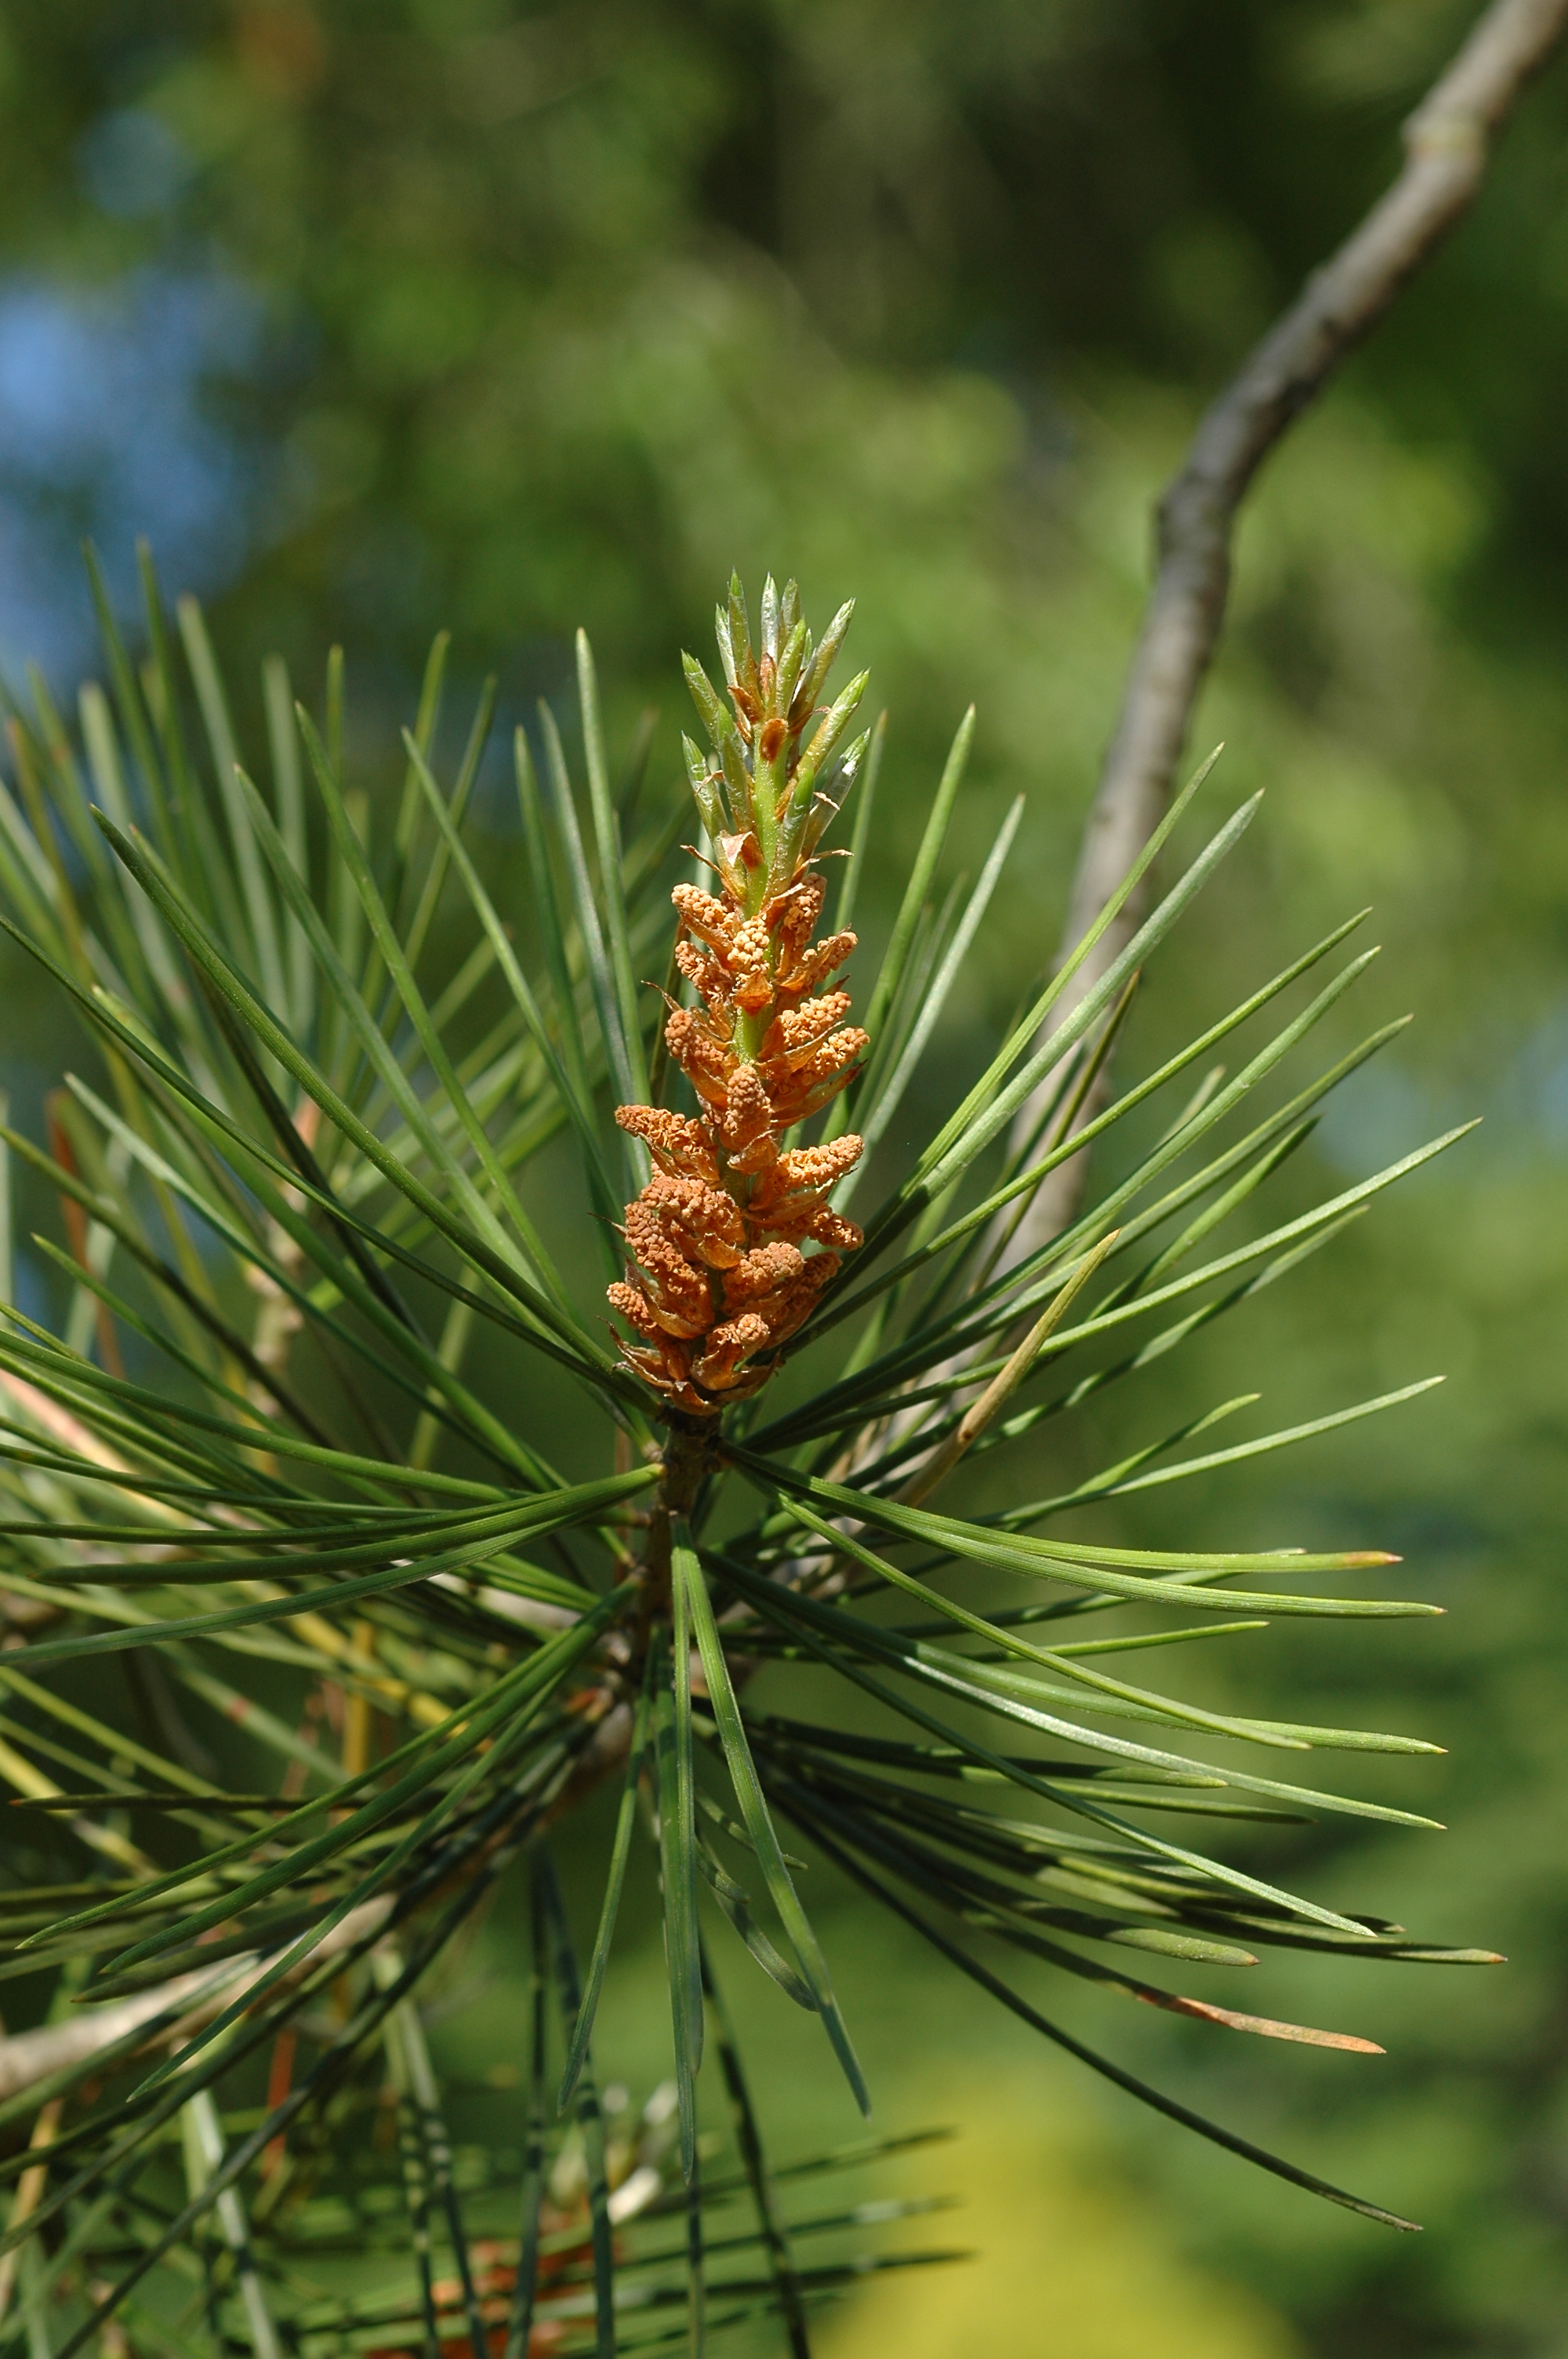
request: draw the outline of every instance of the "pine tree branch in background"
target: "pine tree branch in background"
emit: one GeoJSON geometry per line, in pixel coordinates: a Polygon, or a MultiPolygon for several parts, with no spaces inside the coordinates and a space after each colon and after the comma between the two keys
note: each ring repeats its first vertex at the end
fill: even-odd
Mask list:
{"type": "MultiPolygon", "coordinates": [[[[74,2009],[60,2019],[0,2038],[0,2100],[8,2099],[61,2071],[114,2049],[118,2058],[141,2054],[157,2046],[174,2049],[262,1976],[268,1962],[263,1954],[246,1952],[217,1968],[192,1971],[108,2005],[74,2009]],[[145,2029],[146,2040],[138,2044],[133,2036],[145,2029]]],[[[378,1897],[351,1911],[323,1935],[310,1957],[313,1966],[351,1949],[390,1916],[394,1904],[390,1897],[378,1897]]]]}
{"type": "MultiPolygon", "coordinates": [[[[1229,584],[1234,522],[1260,465],[1468,209],[1484,181],[1493,139],[1568,28],[1568,0],[1496,0],[1404,128],[1405,165],[1390,189],[1264,338],[1202,419],[1184,463],[1157,505],[1157,570],[1116,727],[1083,839],[1063,941],[1063,956],[1074,948],[1137,859],[1166,809],[1192,714],[1222,628],[1229,584]]],[[[1087,1184],[1087,1150],[1049,1174],[999,1256],[998,1267],[1013,1267],[1068,1224],[1087,1184]]],[[[1053,1009],[1054,1025],[1089,993],[1124,949],[1142,917],[1142,893],[1131,897],[1053,1009]]],[[[1034,1136],[1061,1077],[1048,1073],[1018,1114],[1012,1143],[1020,1149],[1034,1136]]],[[[1080,1128],[1104,1105],[1109,1074],[1105,1066],[1075,1115],[1080,1128]]]]}

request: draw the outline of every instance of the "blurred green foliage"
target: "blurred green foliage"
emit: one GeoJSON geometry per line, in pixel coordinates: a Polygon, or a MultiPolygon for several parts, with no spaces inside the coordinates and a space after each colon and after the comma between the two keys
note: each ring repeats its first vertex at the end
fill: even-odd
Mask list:
{"type": "MultiPolygon", "coordinates": [[[[1397,124],[1475,12],[1440,0],[592,0],[534,9],[505,0],[13,0],[0,29],[0,395],[16,416],[55,383],[16,327],[18,292],[155,337],[149,287],[251,299],[250,327],[204,361],[203,428],[230,451],[214,625],[238,681],[275,646],[308,679],[335,636],[350,646],[351,728],[403,707],[432,628],[450,624],[464,673],[500,672],[503,717],[566,682],[571,626],[590,625],[621,738],[644,699],[664,699],[729,566],[795,571],[814,608],[859,595],[858,646],[893,715],[885,802],[903,853],[957,712],[979,700],[976,777],[956,834],[968,862],[1020,787],[1030,796],[1020,856],[941,1043],[957,1076],[1047,958],[1147,572],[1148,506],[1207,394],[1394,168],[1397,124]]],[[[1268,1640],[1351,1711],[1442,1739],[1450,1761],[1389,1791],[1452,1821],[1447,1839],[1311,1833],[1326,1898],[1399,1889],[1422,1933],[1509,1949],[1507,1974],[1367,1983],[1333,2013],[1391,2049],[1382,2063],[1229,2052],[1219,2035],[1150,2022],[1145,2056],[1255,2134],[1428,2220],[1422,2240],[1385,2237],[1096,2100],[1104,2135],[1195,2251],[1264,2292],[1325,2354],[1544,2354],[1560,2346],[1568,2200],[1562,1555],[1568,1126],[1568,701],[1560,653],[1568,624],[1568,73],[1561,64],[1526,103],[1475,214],[1268,473],[1245,523],[1227,644],[1195,734],[1227,738],[1226,794],[1270,786],[1266,814],[1132,1028],[1132,1064],[1359,899],[1373,899],[1388,952],[1377,1014],[1414,1006],[1421,1020],[1319,1135],[1319,1161],[1353,1175],[1470,1111],[1487,1128],[1250,1317],[1258,1356],[1280,1371],[1269,1424],[1444,1368],[1444,1395],[1219,1494],[1171,1494],[1185,1532],[1390,1542],[1451,1618],[1318,1659],[1311,1632],[1268,1640]]],[[[0,504],[60,529],[124,516],[98,495],[139,420],[133,386],[84,465],[28,473],[0,450],[0,504]]],[[[852,1978],[867,1995],[904,1975],[922,2047],[939,2046],[958,2006],[978,2089],[1018,2050],[905,1952],[868,1952],[852,1978]]],[[[70,1046],[9,962],[7,1076],[26,1112],[70,1046]]],[[[1270,1967],[1269,2004],[1325,2020],[1307,1965],[1270,1967]]],[[[675,712],[656,739],[654,783],[674,777],[675,712]]],[[[1249,1374],[1227,1337],[1214,1397],[1249,1374]]]]}

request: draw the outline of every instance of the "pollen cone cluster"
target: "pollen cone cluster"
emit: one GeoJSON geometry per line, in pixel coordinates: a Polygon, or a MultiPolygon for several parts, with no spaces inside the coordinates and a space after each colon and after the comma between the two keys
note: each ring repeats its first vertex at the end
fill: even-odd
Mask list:
{"type": "Polygon", "coordinates": [[[821,1112],[856,1072],[869,1036],[844,1022],[850,998],[829,984],[856,945],[849,931],[815,940],[826,889],[812,855],[862,760],[867,739],[838,748],[866,682],[862,674],[823,712],[817,701],[850,616],[846,605],[815,649],[791,582],[781,595],[768,581],[755,654],[739,582],[717,619],[728,706],[692,658],[685,667],[712,750],[684,741],[688,776],[713,853],[718,893],[682,884],[671,895],[680,926],[674,957],[695,1004],[672,1006],[665,1029],[671,1061],[691,1085],[696,1113],[637,1104],[617,1108],[617,1124],[647,1144],[654,1173],[625,1214],[626,1273],[608,1299],[638,1340],[620,1342],[626,1364],[688,1415],[711,1416],[765,1383],[780,1346],[797,1330],[861,1232],[830,1207],[831,1191],[861,1156],[858,1136],[786,1148],[785,1135],[821,1112]]]}

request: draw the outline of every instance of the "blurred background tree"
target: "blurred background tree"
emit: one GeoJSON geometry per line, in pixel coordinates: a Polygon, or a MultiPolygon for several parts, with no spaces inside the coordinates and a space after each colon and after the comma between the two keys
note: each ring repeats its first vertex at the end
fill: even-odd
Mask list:
{"type": "MultiPolygon", "coordinates": [[[[967,856],[1025,788],[1024,854],[941,1042],[955,1073],[1054,942],[1076,843],[1147,577],[1148,507],[1206,397],[1390,175],[1398,124],[1469,21],[1453,0],[585,0],[549,9],[503,0],[12,0],[0,37],[0,657],[37,656],[62,690],[95,661],[75,541],[91,530],[129,600],[135,533],[151,530],[170,584],[205,593],[237,682],[274,647],[308,680],[338,636],[351,647],[351,730],[389,742],[435,624],[452,626],[459,677],[498,671],[503,724],[567,685],[573,625],[591,626],[622,738],[733,564],[795,572],[814,609],[859,595],[858,641],[894,718],[888,776],[929,781],[963,703],[979,699],[978,760],[957,833],[967,856]]],[[[1445,1841],[1312,1832],[1325,1897],[1354,1906],[1376,1867],[1425,1931],[1509,1949],[1508,1975],[1367,1984],[1357,2026],[1393,2051],[1358,2072],[1202,2049],[1202,2081],[1259,2135],[1424,2217],[1426,2237],[1398,2242],[1260,2180],[1054,2073],[882,1936],[838,1926],[866,2017],[894,1975],[906,1997],[871,2055],[888,2122],[955,2107],[970,2122],[976,2242],[1041,2238],[1035,2310],[992,2270],[923,2298],[923,2325],[867,2308],[840,2347],[955,2350],[992,2325],[1018,2353],[1144,2348],[1182,2305],[1213,2350],[1506,2354],[1555,2351],[1568,2288],[1563,1732],[1563,1161],[1568,1144],[1568,696],[1561,658],[1568,615],[1568,80],[1561,64],[1524,106],[1476,212],[1270,470],[1244,526],[1230,631],[1197,734],[1227,737],[1230,791],[1268,784],[1271,802],[1129,1056],[1253,981],[1276,934],[1298,940],[1370,897],[1389,949],[1380,1009],[1422,1019],[1318,1136],[1317,1164],[1357,1176],[1459,1114],[1485,1113],[1486,1130],[1321,1265],[1314,1288],[1258,1304],[1281,1385],[1271,1423],[1353,1397],[1352,1343],[1392,1383],[1446,1369],[1440,1403],[1181,1506],[1188,1527],[1257,1544],[1285,1487],[1301,1534],[1402,1545],[1448,1622],[1361,1651],[1357,1708],[1443,1740],[1452,1762],[1408,1799],[1453,1821],[1445,1841]],[[1080,2203],[1084,2154],[1159,2211],[1173,2277],[1129,2291],[1113,2228],[1080,2203]],[[1051,2305],[1051,2281],[1091,2236],[1126,2327],[1051,2305]]],[[[27,1129],[67,1051],[58,1017],[7,957],[3,1080],[27,1129]]],[[[783,2041],[775,2078],[804,2132],[831,2102],[783,2041]]],[[[1170,2081],[1199,2080],[1197,2042],[1160,2021],[1141,2034],[1170,2081]]],[[[497,1933],[492,1993],[453,2049],[505,2023],[507,1954],[497,1933]]],[[[520,860],[498,771],[481,810],[499,864],[520,860]]],[[[643,2065],[633,1985],[607,2030],[643,2065]]],[[[655,737],[654,791],[673,781],[675,713],[655,737]]],[[[1312,2017],[1308,1967],[1280,1995],[1312,2017]]]]}

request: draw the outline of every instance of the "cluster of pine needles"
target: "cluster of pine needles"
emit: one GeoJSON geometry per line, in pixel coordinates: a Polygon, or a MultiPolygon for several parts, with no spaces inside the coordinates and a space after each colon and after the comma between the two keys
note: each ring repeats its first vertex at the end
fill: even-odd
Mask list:
{"type": "Polygon", "coordinates": [[[1065,1491],[964,1517],[930,1504],[940,1485],[1133,1379],[1314,1255],[1443,1138],[1298,1216],[1271,1221],[1251,1201],[1310,1134],[1322,1100],[1398,1027],[1314,1068],[1312,1035],[1363,970],[1336,928],[1139,1080],[1105,1089],[1134,983],[1253,817],[1242,807],[1157,898],[1092,990],[1067,987],[1165,849],[1196,780],[1084,942],[1027,1000],[984,1069],[918,1153],[894,1127],[1011,855],[1016,805],[971,886],[937,884],[974,726],[960,726],[877,968],[847,1023],[856,904],[879,853],[882,724],[849,741],[863,679],[825,701],[848,609],[816,647],[791,585],[719,609],[720,685],[687,663],[708,745],[686,746],[690,799],[649,785],[650,722],[612,775],[589,644],[578,641],[579,786],[549,708],[513,742],[523,891],[510,900],[472,823],[495,701],[487,684],[451,777],[436,774],[448,644],[438,640],[389,794],[349,783],[341,657],[313,712],[273,658],[262,675],[263,763],[242,757],[221,671],[193,602],[168,616],[146,556],[138,658],[94,579],[107,668],[68,727],[41,679],[7,702],[12,782],[0,786],[0,886],[9,930],[81,1021],[83,1065],[48,1097],[42,1137],[6,1125],[0,1324],[0,1777],[16,1799],[0,1913],[0,1973],[48,1993],[37,2027],[0,2038],[0,2351],[519,2358],[681,2348],[764,2312],[798,2359],[816,2310],[871,2269],[938,2257],[865,2241],[899,2206],[833,2194],[895,2140],[792,2160],[770,2153],[719,1984],[755,1966],[820,2026],[857,2104],[870,2098],[804,1892],[843,1878],[1005,2008],[1150,2105],[1302,2188],[1392,2219],[1153,2090],[1041,2010],[1053,1975],[1230,2030],[1356,2049],[1368,2043],[1244,2013],[1145,1977],[1250,1965],[1265,1946],[1393,1962],[1480,1959],[1318,1904],[1225,1858],[1202,1832],[1342,1813],[1404,1826],[1429,1822],[1281,1774],[1317,1750],[1430,1752],[1416,1740],[1209,1710],[1143,1683],[1135,1657],[1293,1617],[1366,1619],[1432,1610],[1360,1593],[1379,1554],[1156,1552],[1078,1538],[1081,1509],[1263,1453],[1389,1406],[1420,1386],[1227,1447],[1188,1445],[1242,1402],[1192,1416],[1065,1491]],[[511,2143],[464,2142],[426,2038],[430,2006],[496,1896],[525,1947],[511,2143]],[[591,2037],[628,1873],[640,1847],[663,1906],[673,2082],[641,2107],[600,2095],[591,2037]],[[1108,1183],[1049,1242],[1021,1254],[1018,1224],[1045,1178],[1158,1098],[1108,1183]],[[595,1928],[572,1936],[551,1846],[603,1788],[619,1796],[595,1928]],[[11,1196],[49,1227],[13,1251],[11,1196]],[[598,1472],[569,1481],[555,1456],[598,1447],[598,1472]]]}

